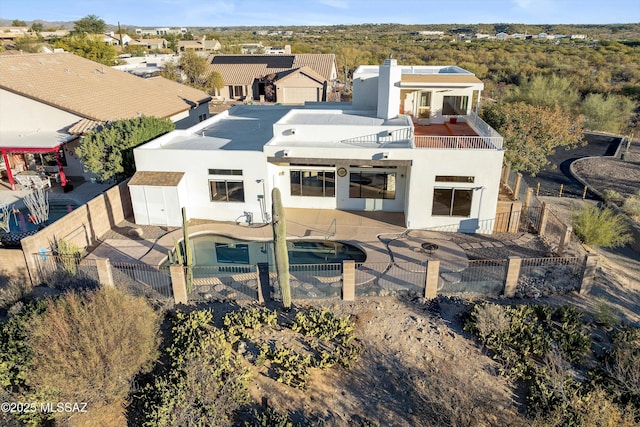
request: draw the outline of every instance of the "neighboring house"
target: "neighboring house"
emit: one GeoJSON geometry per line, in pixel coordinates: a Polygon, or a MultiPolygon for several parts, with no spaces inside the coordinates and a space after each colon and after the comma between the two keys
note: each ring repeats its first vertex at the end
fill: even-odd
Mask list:
{"type": "Polygon", "coordinates": [[[178,35],[181,34],[185,34],[188,32],[187,28],[176,28],[160,27],[162,28],[148,29],[135,29],[135,33],[139,35],[163,35],[174,34],[178,35]]]}
{"type": "Polygon", "coordinates": [[[332,83],[337,77],[335,54],[295,54],[293,55],[215,55],[209,58],[209,71],[216,71],[221,74],[225,85],[221,92],[222,96],[229,99],[251,101],[266,101],[271,102],[301,104],[307,101],[327,101],[327,94],[331,92],[332,83]],[[295,72],[295,79],[283,80],[295,72]]]}
{"type": "Polygon", "coordinates": [[[212,52],[217,51],[221,49],[221,45],[218,41],[214,39],[210,40],[206,40],[206,36],[202,35],[204,36],[197,38],[194,40],[182,40],[178,42],[178,47],[179,51],[183,52],[189,50],[200,52],[212,52]]]}
{"type": "Polygon", "coordinates": [[[67,175],[89,178],[89,174],[83,171],[75,152],[80,137],[88,131],[105,122],[145,115],[171,119],[178,128],[186,128],[208,118],[208,104],[211,98],[207,93],[160,77],[143,79],[69,53],[29,54],[0,56],[0,149],[9,180],[13,186],[12,173],[35,167],[33,154],[54,153],[53,160],[58,159],[58,167],[65,167],[67,175]]]}
{"type": "Polygon", "coordinates": [[[118,45],[127,46],[133,40],[128,34],[124,33],[121,35],[117,33],[111,32],[106,34],[103,40],[110,45],[118,45]]]}
{"type": "Polygon", "coordinates": [[[133,48],[140,47],[149,51],[164,49],[168,48],[168,43],[166,39],[161,38],[159,39],[133,39],[129,41],[129,46],[133,48]]]}
{"type": "Polygon", "coordinates": [[[433,228],[455,231],[491,233],[494,225],[503,155],[502,137],[474,113],[484,84],[472,74],[456,66],[398,66],[395,60],[387,60],[383,66],[360,66],[353,75],[353,104],[333,103],[309,104],[304,107],[269,105],[238,105],[189,129],[173,131],[135,149],[136,173],[129,183],[136,223],[141,224],[180,226],[182,206],[191,218],[250,223],[270,222],[271,189],[280,188],[285,208],[396,212],[404,213],[406,227],[413,229],[433,228]]]}
{"type": "Polygon", "coordinates": [[[23,37],[29,35],[35,35],[35,33],[30,33],[30,29],[27,27],[19,27],[12,26],[8,27],[0,27],[0,40],[7,41],[13,41],[17,38],[23,37]]]}

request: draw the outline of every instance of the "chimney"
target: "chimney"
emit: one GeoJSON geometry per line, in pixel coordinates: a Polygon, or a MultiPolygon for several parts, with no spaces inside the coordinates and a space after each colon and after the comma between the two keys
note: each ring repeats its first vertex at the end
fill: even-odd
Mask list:
{"type": "Polygon", "coordinates": [[[291,54],[291,45],[287,44],[284,48],[285,54],[291,54]]]}
{"type": "Polygon", "coordinates": [[[401,69],[397,64],[397,60],[393,59],[387,59],[382,66],[379,67],[378,88],[377,113],[377,118],[390,119],[398,116],[400,109],[400,89],[399,85],[401,80],[401,69]]]}

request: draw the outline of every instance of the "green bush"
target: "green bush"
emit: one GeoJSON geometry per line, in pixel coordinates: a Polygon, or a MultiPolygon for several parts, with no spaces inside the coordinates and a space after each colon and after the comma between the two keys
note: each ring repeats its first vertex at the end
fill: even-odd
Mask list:
{"type": "Polygon", "coordinates": [[[623,201],[624,197],[618,191],[610,189],[605,189],[602,194],[604,201],[608,203],[613,203],[617,204],[623,201]]]}
{"type": "Polygon", "coordinates": [[[234,412],[249,401],[248,384],[250,377],[248,371],[244,368],[226,340],[225,332],[211,325],[213,317],[211,311],[197,310],[188,314],[178,313],[172,331],[173,338],[170,346],[167,350],[171,363],[169,370],[163,375],[157,375],[152,383],[148,384],[135,396],[140,412],[136,425],[159,427],[164,426],[186,426],[191,425],[231,426],[234,412]]]}
{"type": "Polygon", "coordinates": [[[272,327],[277,326],[277,313],[263,308],[257,308],[242,309],[227,313],[223,318],[223,323],[230,334],[246,339],[252,335],[252,332],[257,332],[265,325],[272,327]]]}
{"type": "Polygon", "coordinates": [[[267,407],[266,409],[259,411],[254,409],[251,414],[253,418],[251,422],[245,422],[245,427],[294,427],[294,424],[286,414],[282,414],[271,407],[267,407]]]}
{"type": "Polygon", "coordinates": [[[501,363],[500,372],[509,378],[525,382],[528,387],[527,401],[529,413],[534,414],[548,412],[567,404],[566,396],[578,388],[577,382],[573,379],[568,366],[570,362],[578,363],[587,353],[591,343],[589,335],[584,331],[582,313],[572,306],[564,306],[556,309],[541,305],[526,305],[497,307],[493,304],[485,303],[474,306],[465,325],[465,329],[475,334],[484,345],[493,352],[493,357],[501,363]]]}
{"type": "Polygon", "coordinates": [[[638,191],[637,194],[631,196],[626,199],[623,204],[622,208],[627,215],[636,219],[640,219],[640,191],[638,191]]]}
{"type": "Polygon", "coordinates": [[[608,208],[600,209],[592,205],[588,205],[578,212],[573,214],[572,220],[574,233],[586,244],[597,247],[614,247],[623,246],[632,240],[632,236],[629,232],[628,227],[623,217],[617,214],[612,210],[608,208]]]}

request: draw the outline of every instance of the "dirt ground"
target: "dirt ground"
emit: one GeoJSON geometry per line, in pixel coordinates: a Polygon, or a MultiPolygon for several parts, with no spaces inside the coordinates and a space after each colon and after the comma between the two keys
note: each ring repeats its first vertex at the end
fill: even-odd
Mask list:
{"type": "MultiPolygon", "coordinates": [[[[473,301],[443,297],[430,301],[419,298],[398,297],[394,298],[369,298],[355,302],[338,302],[298,301],[299,306],[328,307],[334,314],[349,316],[357,322],[356,334],[364,349],[355,367],[349,370],[335,368],[311,373],[308,389],[301,391],[276,382],[265,375],[264,368],[255,368],[251,391],[256,402],[268,402],[280,412],[288,411],[295,421],[320,421],[329,426],[379,425],[385,426],[496,425],[527,425],[522,415],[522,392],[498,375],[498,366],[475,342],[472,336],[463,330],[463,314],[473,301]]],[[[601,251],[596,283],[589,295],[574,293],[535,302],[555,305],[572,304],[584,310],[588,319],[594,319],[605,307],[625,322],[640,325],[640,255],[623,251],[601,251]]],[[[550,204],[559,217],[570,218],[570,212],[586,202],[570,199],[556,199],[550,204]]]]}

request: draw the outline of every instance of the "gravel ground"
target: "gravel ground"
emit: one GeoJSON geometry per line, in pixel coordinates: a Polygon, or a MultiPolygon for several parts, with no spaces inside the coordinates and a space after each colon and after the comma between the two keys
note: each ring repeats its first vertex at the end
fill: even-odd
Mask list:
{"type": "Polygon", "coordinates": [[[574,170],[591,185],[601,192],[607,189],[612,189],[617,191],[624,196],[632,195],[640,190],[640,145],[637,141],[630,148],[624,161],[619,158],[607,157],[601,157],[585,159],[575,163],[574,170]]]}

